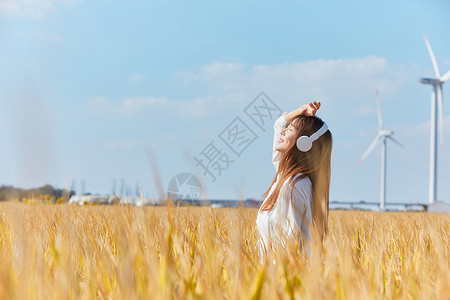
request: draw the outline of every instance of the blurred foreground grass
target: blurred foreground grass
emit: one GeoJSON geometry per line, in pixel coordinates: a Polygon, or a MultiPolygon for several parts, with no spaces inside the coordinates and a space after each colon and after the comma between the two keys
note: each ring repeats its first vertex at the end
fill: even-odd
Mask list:
{"type": "Polygon", "coordinates": [[[83,207],[66,205],[55,206],[42,204],[30,205],[9,202],[0,204],[0,299],[179,299],[298,299],[381,299],[450,299],[450,214],[386,213],[343,211],[331,211],[328,236],[322,248],[312,245],[309,260],[291,244],[275,257],[276,264],[260,264],[256,250],[257,232],[255,226],[257,209],[232,209],[102,206],[83,207]]]}

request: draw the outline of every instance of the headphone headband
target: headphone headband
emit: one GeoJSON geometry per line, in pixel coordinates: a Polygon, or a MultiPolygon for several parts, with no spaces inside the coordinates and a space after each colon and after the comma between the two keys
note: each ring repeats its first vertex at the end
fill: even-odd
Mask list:
{"type": "Polygon", "coordinates": [[[305,152],[309,151],[312,147],[312,143],[325,133],[328,129],[328,125],[324,122],[321,128],[316,132],[310,136],[302,136],[298,139],[296,144],[298,149],[303,152],[305,152]]]}

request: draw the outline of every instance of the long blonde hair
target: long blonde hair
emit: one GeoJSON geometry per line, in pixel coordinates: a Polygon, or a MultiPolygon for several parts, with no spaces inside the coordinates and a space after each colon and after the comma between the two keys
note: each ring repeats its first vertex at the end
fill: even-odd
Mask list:
{"type": "MultiPolygon", "coordinates": [[[[313,142],[312,148],[307,152],[303,152],[298,149],[294,143],[287,151],[278,153],[280,160],[278,170],[268,190],[262,196],[262,200],[267,197],[279,174],[280,178],[273,192],[264,202],[261,207],[262,211],[270,210],[275,206],[281,189],[286,179],[290,178],[288,185],[293,186],[305,176],[308,176],[312,183],[313,192],[312,215],[313,225],[322,241],[328,230],[329,194],[331,166],[332,136],[328,129],[320,138],[313,142]],[[294,177],[298,174],[303,174],[303,176],[294,177]]],[[[324,123],[320,118],[313,116],[298,115],[289,122],[296,128],[296,140],[303,135],[310,136],[321,128],[324,123]]],[[[291,188],[291,200],[294,188],[291,188]]]]}

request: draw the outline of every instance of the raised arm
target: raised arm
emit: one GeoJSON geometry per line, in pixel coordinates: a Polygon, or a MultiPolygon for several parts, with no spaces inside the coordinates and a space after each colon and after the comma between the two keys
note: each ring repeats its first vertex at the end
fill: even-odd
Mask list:
{"type": "Polygon", "coordinates": [[[283,112],[281,116],[275,121],[274,126],[274,132],[273,147],[272,160],[275,170],[278,171],[279,161],[279,155],[278,157],[279,152],[280,151],[276,150],[276,146],[280,138],[281,134],[281,130],[283,130],[286,126],[287,121],[286,121],[285,117],[287,113],[283,112]]]}
{"type": "Polygon", "coordinates": [[[321,105],[321,103],[319,102],[314,101],[307,104],[305,104],[299,108],[290,112],[285,115],[285,119],[288,123],[289,122],[295,117],[298,115],[307,115],[314,116],[321,105]]]}
{"type": "Polygon", "coordinates": [[[322,103],[314,101],[304,105],[299,108],[287,113],[285,112],[275,121],[274,126],[274,133],[273,146],[272,161],[276,171],[278,171],[279,161],[279,155],[278,157],[279,152],[275,148],[279,140],[281,135],[281,131],[285,128],[287,123],[291,121],[292,119],[298,115],[307,115],[314,116],[322,103]]]}

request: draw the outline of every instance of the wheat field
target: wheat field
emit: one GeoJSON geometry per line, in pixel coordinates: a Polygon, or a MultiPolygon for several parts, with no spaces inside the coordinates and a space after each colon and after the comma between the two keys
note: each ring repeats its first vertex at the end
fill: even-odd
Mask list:
{"type": "Polygon", "coordinates": [[[0,299],[384,299],[450,299],[450,214],[360,212],[356,211],[330,211],[329,233],[322,247],[318,243],[312,244],[309,258],[292,243],[272,256],[264,264],[259,261],[256,248],[257,232],[255,226],[257,209],[217,209],[202,207],[172,207],[81,206],[10,203],[0,203],[0,299]]]}

